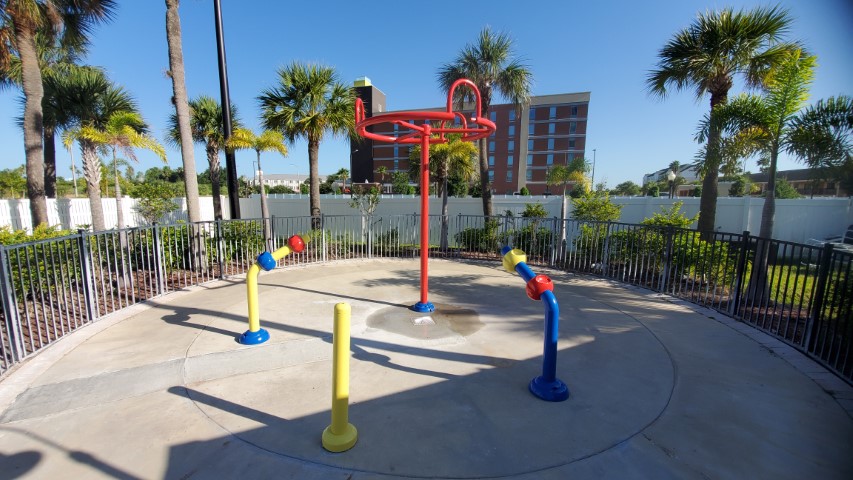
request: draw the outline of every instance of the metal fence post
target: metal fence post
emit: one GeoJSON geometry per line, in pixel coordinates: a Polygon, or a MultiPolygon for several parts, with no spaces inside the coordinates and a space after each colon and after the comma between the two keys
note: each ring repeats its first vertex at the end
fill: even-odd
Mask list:
{"type": "Polygon", "coordinates": [[[368,258],[373,259],[373,217],[368,215],[367,220],[367,240],[368,258]]]}
{"type": "Polygon", "coordinates": [[[154,232],[154,261],[155,281],[157,289],[157,295],[161,295],[165,293],[165,281],[164,254],[163,250],[161,229],[158,222],[154,222],[153,226],[154,232]]]}
{"type": "Polygon", "coordinates": [[[324,216],[321,214],[320,234],[322,239],[321,241],[322,255],[322,262],[326,263],[327,259],[327,253],[326,236],[324,226],[325,225],[324,216]]]}
{"type": "Polygon", "coordinates": [[[750,244],[750,231],[743,231],[742,235],[741,244],[736,267],[735,286],[732,301],[731,299],[728,314],[736,319],[740,308],[741,298],[743,290],[744,278],[746,270],[746,262],[750,244]]]}
{"type": "Polygon", "coordinates": [[[83,293],[85,302],[87,318],[87,322],[94,322],[97,317],[96,303],[93,273],[92,257],[91,259],[87,230],[80,229],[78,232],[78,246],[82,279],[83,293]]]}
{"type": "Polygon", "coordinates": [[[225,275],[224,274],[224,268],[223,259],[225,250],[223,242],[222,227],[222,220],[220,219],[214,221],[214,230],[216,249],[216,255],[218,268],[219,272],[218,279],[223,279],[225,275]]]}
{"type": "Polygon", "coordinates": [[[822,324],[821,320],[826,293],[829,274],[833,253],[833,245],[830,243],[825,243],[821,252],[821,257],[817,284],[810,314],[806,331],[806,336],[803,345],[808,352],[812,352],[822,324]]]}
{"type": "Polygon", "coordinates": [[[602,276],[608,277],[609,263],[610,234],[612,222],[608,221],[606,224],[604,234],[604,240],[601,263],[602,271],[602,276]]]}
{"type": "Polygon", "coordinates": [[[670,270],[671,268],[671,261],[673,246],[674,227],[668,226],[665,230],[664,266],[661,278],[659,284],[659,292],[665,292],[668,284],[670,270]]]}
{"type": "Polygon", "coordinates": [[[269,220],[270,224],[270,243],[269,247],[271,252],[276,250],[278,247],[278,243],[276,239],[275,222],[275,216],[271,215],[269,220]]]}
{"type": "Polygon", "coordinates": [[[0,245],[0,293],[2,297],[2,307],[6,322],[6,330],[9,336],[9,344],[11,348],[11,361],[7,368],[12,364],[19,362],[25,357],[26,353],[24,346],[20,318],[8,263],[8,257],[5,245],[0,245]]]}

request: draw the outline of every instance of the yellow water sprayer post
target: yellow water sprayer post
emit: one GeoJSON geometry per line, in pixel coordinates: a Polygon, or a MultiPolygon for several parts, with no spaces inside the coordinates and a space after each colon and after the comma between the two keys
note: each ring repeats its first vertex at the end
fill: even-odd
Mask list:
{"type": "Polygon", "coordinates": [[[333,353],[333,380],[331,425],[326,428],[322,435],[322,444],[325,449],[331,452],[343,452],[353,447],[357,440],[357,429],[348,422],[350,341],[350,320],[351,308],[349,304],[339,302],[335,306],[334,316],[333,353]]]}

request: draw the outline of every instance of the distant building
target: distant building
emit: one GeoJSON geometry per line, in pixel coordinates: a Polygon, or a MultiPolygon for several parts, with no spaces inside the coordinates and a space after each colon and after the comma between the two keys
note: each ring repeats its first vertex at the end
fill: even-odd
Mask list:
{"type": "MultiPolygon", "coordinates": [[[[687,182],[693,182],[701,179],[698,172],[698,164],[696,163],[691,164],[679,165],[679,170],[676,175],[682,177],[687,182]]],[[[645,185],[652,183],[663,181],[668,181],[667,175],[670,169],[669,166],[660,170],[644,175],[643,178],[642,184],[645,185]]]]}
{"type": "MultiPolygon", "coordinates": [[[[307,175],[289,174],[263,174],[264,184],[270,187],[281,186],[285,186],[290,188],[296,192],[299,192],[299,186],[309,178],[307,175]]],[[[254,178],[250,182],[253,186],[257,186],[259,183],[259,172],[255,172],[254,178]]],[[[322,183],[326,180],[327,176],[320,176],[318,180],[322,183]]]]}
{"type": "MultiPolygon", "coordinates": [[[[532,96],[531,103],[518,112],[512,104],[491,104],[489,113],[490,119],[497,124],[497,130],[487,141],[490,184],[493,192],[500,194],[517,193],[526,185],[532,195],[540,195],[550,190],[546,182],[547,171],[554,165],[565,165],[576,157],[585,157],[587,122],[589,110],[590,92],[532,96]]],[[[351,142],[351,169],[353,180],[357,182],[373,182],[379,180],[376,170],[382,166],[390,173],[408,170],[409,145],[375,142],[364,138],[361,142],[351,142]]],[[[386,96],[365,77],[355,81],[355,90],[364,103],[366,117],[387,112],[386,96]]],[[[371,127],[377,133],[393,136],[399,133],[397,125],[381,124],[371,127]]],[[[416,111],[444,110],[443,106],[416,111]]],[[[385,175],[384,182],[388,182],[391,175],[385,175]]],[[[465,115],[471,115],[471,105],[465,115]]]]}
{"type": "MultiPolygon", "coordinates": [[[[846,192],[837,181],[827,179],[828,175],[825,169],[815,169],[808,168],[804,169],[799,169],[780,171],[777,172],[777,178],[784,178],[800,194],[806,196],[820,196],[843,197],[850,196],[850,192],[846,192]]],[[[759,186],[762,193],[765,191],[769,177],[769,173],[758,173],[750,175],[750,181],[754,184],[759,186]]]]}

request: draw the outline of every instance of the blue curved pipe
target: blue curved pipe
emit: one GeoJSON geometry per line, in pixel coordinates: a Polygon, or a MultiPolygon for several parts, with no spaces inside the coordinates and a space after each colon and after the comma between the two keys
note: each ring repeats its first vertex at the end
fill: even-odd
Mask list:
{"type": "MultiPolygon", "coordinates": [[[[559,306],[556,298],[552,291],[544,291],[539,299],[543,301],[545,308],[545,324],[542,375],[533,379],[529,385],[529,390],[536,396],[547,401],[565,401],[569,396],[569,390],[565,383],[556,378],[556,365],[557,347],[559,332],[559,306]]],[[[516,272],[522,277],[526,284],[532,280],[536,275],[525,262],[519,262],[515,267],[516,272]]],[[[501,249],[502,255],[506,255],[512,248],[505,246],[501,249]]]]}

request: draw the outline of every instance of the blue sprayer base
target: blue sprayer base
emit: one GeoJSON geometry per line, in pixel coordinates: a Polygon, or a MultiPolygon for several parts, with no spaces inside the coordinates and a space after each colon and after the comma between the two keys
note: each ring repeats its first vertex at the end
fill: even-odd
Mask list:
{"type": "Polygon", "coordinates": [[[541,375],[531,380],[529,387],[530,392],[539,398],[546,401],[555,402],[566,401],[569,397],[569,391],[567,385],[557,378],[552,381],[546,381],[541,375]]]}
{"type": "Polygon", "coordinates": [[[410,308],[411,310],[422,313],[426,313],[435,311],[435,306],[431,302],[421,303],[423,302],[418,302],[410,308]]]}
{"type": "Polygon", "coordinates": [[[246,345],[254,345],[263,343],[269,340],[270,336],[269,332],[262,328],[255,332],[249,331],[244,332],[238,339],[239,343],[246,345]]]}

